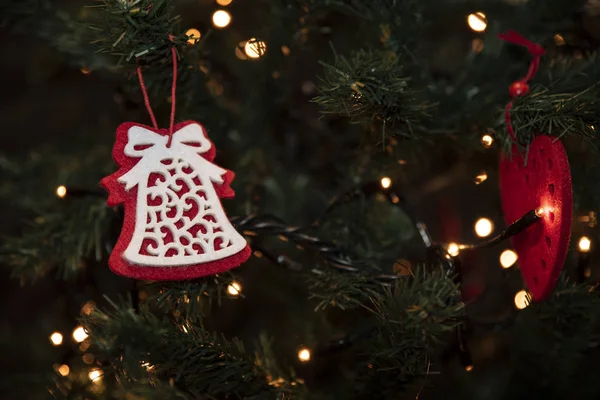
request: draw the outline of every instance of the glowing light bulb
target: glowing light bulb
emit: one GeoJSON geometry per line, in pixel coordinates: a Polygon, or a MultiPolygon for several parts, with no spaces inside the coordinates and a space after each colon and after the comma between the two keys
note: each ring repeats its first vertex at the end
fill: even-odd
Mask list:
{"type": "Polygon", "coordinates": [[[239,283],[235,281],[228,285],[227,290],[228,294],[232,295],[233,296],[238,296],[241,292],[242,288],[240,284],[239,283]]]}
{"type": "Polygon", "coordinates": [[[311,357],[311,353],[309,349],[305,348],[303,348],[298,351],[298,359],[303,362],[307,362],[310,361],[311,357]]]}
{"type": "Polygon", "coordinates": [[[465,369],[467,372],[471,372],[473,369],[473,365],[467,365],[465,368],[465,369]]]}
{"type": "Polygon", "coordinates": [[[448,243],[447,251],[450,256],[454,257],[458,256],[458,255],[460,251],[458,244],[454,243],[450,243],[449,245],[448,243]]]}
{"type": "Polygon", "coordinates": [[[95,383],[99,383],[100,379],[101,381],[102,374],[100,370],[98,369],[93,369],[89,371],[88,376],[91,381],[95,383]]]}
{"type": "Polygon", "coordinates": [[[64,198],[65,197],[67,193],[67,189],[65,186],[61,185],[62,186],[57,187],[56,191],[56,195],[60,198],[64,198]]]}
{"type": "Polygon", "coordinates": [[[481,142],[484,147],[486,148],[490,148],[493,143],[494,139],[491,135],[487,134],[484,134],[481,138],[481,142]]]}
{"type": "Polygon", "coordinates": [[[483,182],[487,180],[488,176],[486,172],[484,171],[483,171],[478,175],[477,175],[474,181],[475,184],[478,185],[483,182]]]}
{"type": "Polygon", "coordinates": [[[231,15],[226,11],[222,10],[218,10],[213,13],[212,19],[214,26],[218,28],[223,28],[229,25],[231,21],[231,15]]]}
{"type": "Polygon", "coordinates": [[[91,74],[92,70],[88,67],[82,67],[80,71],[83,73],[81,74],[87,75],[91,74]]]}
{"type": "Polygon", "coordinates": [[[527,307],[530,303],[530,299],[529,295],[525,290],[521,290],[515,294],[514,301],[514,303],[517,309],[523,309],[527,307]]]}
{"type": "Polygon", "coordinates": [[[513,251],[509,249],[503,251],[500,256],[500,263],[503,268],[509,268],[515,264],[518,259],[518,258],[517,254],[513,251]]]}
{"type": "Polygon", "coordinates": [[[487,26],[487,21],[486,16],[484,13],[480,12],[475,12],[477,13],[469,14],[467,18],[467,22],[469,26],[473,31],[478,32],[482,32],[486,30],[487,26]]]}
{"type": "Polygon", "coordinates": [[[380,183],[382,187],[382,188],[386,189],[390,187],[392,183],[392,180],[388,177],[382,177],[380,183]]]}
{"type": "Polygon", "coordinates": [[[591,241],[588,237],[584,236],[582,236],[579,241],[578,246],[580,251],[583,252],[589,252],[591,247],[591,241]]]}
{"type": "Polygon", "coordinates": [[[474,227],[476,234],[480,237],[486,237],[490,235],[493,231],[494,226],[493,225],[492,221],[486,218],[480,218],[476,223],[474,227]]]}
{"type": "Polygon", "coordinates": [[[75,328],[72,335],[74,340],[79,343],[83,342],[88,336],[88,334],[87,334],[82,326],[79,326],[75,328]]]}
{"type": "Polygon", "coordinates": [[[189,37],[188,38],[187,43],[192,45],[199,41],[201,37],[201,35],[200,31],[194,28],[192,28],[187,30],[185,34],[189,37]]]}
{"type": "Polygon", "coordinates": [[[49,338],[51,342],[54,346],[58,346],[62,344],[63,340],[63,336],[62,334],[58,332],[54,332],[49,338]]]}
{"type": "Polygon", "coordinates": [[[554,37],[554,41],[557,46],[562,46],[566,43],[563,36],[559,34],[556,34],[554,37]]]}
{"type": "Polygon", "coordinates": [[[64,377],[68,375],[70,371],[69,365],[63,364],[58,369],[59,374],[64,377]]]}
{"type": "Polygon", "coordinates": [[[245,43],[244,50],[245,54],[250,58],[254,59],[259,58],[265,54],[266,50],[266,43],[263,41],[259,41],[255,38],[251,38],[245,43]]]}
{"type": "Polygon", "coordinates": [[[222,6],[226,6],[229,5],[232,1],[233,0],[217,0],[216,3],[222,6]]]}

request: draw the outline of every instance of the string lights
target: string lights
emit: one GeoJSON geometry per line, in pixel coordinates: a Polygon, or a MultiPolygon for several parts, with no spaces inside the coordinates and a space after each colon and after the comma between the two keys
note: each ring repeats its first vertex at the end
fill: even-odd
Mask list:
{"type": "Polygon", "coordinates": [[[447,247],[447,251],[450,256],[454,257],[458,256],[460,252],[460,248],[458,244],[454,243],[449,243],[447,247]]]}
{"type": "Polygon", "coordinates": [[[68,376],[70,369],[68,365],[64,364],[58,368],[58,370],[59,374],[64,377],[68,376]]]}
{"type": "Polygon", "coordinates": [[[216,0],[217,4],[221,5],[222,6],[229,6],[227,5],[231,4],[232,0],[216,0]]]}
{"type": "Polygon", "coordinates": [[[513,251],[509,249],[507,249],[502,252],[499,259],[500,261],[501,266],[506,269],[509,268],[515,264],[518,259],[518,258],[517,254],[513,251]]]}
{"type": "Polygon", "coordinates": [[[388,189],[391,185],[392,184],[392,180],[388,177],[382,177],[380,181],[381,187],[384,189],[388,189]]]}
{"type": "Polygon", "coordinates": [[[63,336],[62,334],[58,332],[55,332],[51,334],[49,338],[51,342],[54,346],[58,346],[62,344],[63,340],[63,336]]]}
{"type": "Polygon", "coordinates": [[[265,41],[260,41],[255,38],[251,38],[245,43],[244,47],[244,51],[246,55],[250,58],[255,59],[262,57],[266,52],[267,47],[265,41]]]}
{"type": "Polygon", "coordinates": [[[494,227],[492,221],[486,218],[480,218],[480,219],[476,221],[474,228],[475,231],[478,237],[486,237],[490,235],[493,231],[494,227]]]}
{"type": "Polygon", "coordinates": [[[231,16],[227,11],[223,10],[219,10],[215,11],[212,17],[213,25],[218,28],[224,28],[228,26],[230,24],[231,20],[231,16]]]}
{"type": "Polygon", "coordinates": [[[488,176],[486,172],[484,171],[481,172],[481,173],[477,175],[474,181],[475,184],[478,185],[487,180],[488,176]]]}
{"type": "Polygon", "coordinates": [[[525,290],[521,290],[515,294],[514,299],[514,303],[517,309],[523,309],[527,307],[530,303],[530,295],[525,290]]]}
{"type": "Polygon", "coordinates": [[[311,353],[309,349],[307,348],[301,348],[298,352],[298,359],[302,362],[306,362],[310,361],[311,357],[311,353]]]}
{"type": "Polygon", "coordinates": [[[227,293],[232,296],[236,297],[240,295],[242,288],[241,284],[235,281],[228,285],[227,289],[227,293]]]}
{"type": "Polygon", "coordinates": [[[486,15],[482,12],[478,12],[467,15],[467,22],[469,26],[473,31],[478,32],[482,32],[486,30],[487,26],[487,20],[486,15]]]}
{"type": "Polygon", "coordinates": [[[582,236],[579,241],[578,244],[579,251],[582,252],[586,253],[590,251],[591,245],[591,241],[588,237],[584,236],[582,236]]]}
{"type": "Polygon", "coordinates": [[[188,36],[189,39],[187,41],[188,44],[193,45],[198,42],[201,37],[201,33],[198,29],[193,28],[189,29],[185,32],[186,36],[188,36]]]}
{"type": "Polygon", "coordinates": [[[481,142],[484,148],[490,148],[492,145],[494,141],[494,138],[489,134],[484,134],[481,138],[481,142]]]}
{"type": "Polygon", "coordinates": [[[61,185],[62,186],[57,187],[56,191],[56,195],[60,198],[64,198],[65,197],[67,193],[67,189],[65,186],[61,185]]]}
{"type": "Polygon", "coordinates": [[[102,378],[102,374],[100,370],[98,369],[91,369],[88,374],[88,378],[94,383],[98,383],[100,382],[102,378]]]}
{"type": "Polygon", "coordinates": [[[87,334],[82,326],[77,326],[73,331],[72,336],[74,340],[78,343],[80,343],[84,341],[88,336],[88,334],[87,334]]]}

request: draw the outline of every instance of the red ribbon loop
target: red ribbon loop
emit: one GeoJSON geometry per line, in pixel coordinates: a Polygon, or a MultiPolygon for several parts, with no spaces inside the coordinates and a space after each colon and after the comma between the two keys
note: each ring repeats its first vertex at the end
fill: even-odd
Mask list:
{"type": "Polygon", "coordinates": [[[545,54],[544,48],[539,44],[530,41],[515,31],[511,30],[506,33],[502,33],[498,35],[500,39],[510,43],[525,47],[533,58],[531,62],[527,73],[524,78],[511,84],[509,91],[511,98],[505,109],[505,121],[509,135],[513,141],[516,141],[516,136],[512,126],[510,112],[515,98],[527,94],[529,91],[529,85],[526,83],[534,77],[538,70],[541,56],[545,54]]]}

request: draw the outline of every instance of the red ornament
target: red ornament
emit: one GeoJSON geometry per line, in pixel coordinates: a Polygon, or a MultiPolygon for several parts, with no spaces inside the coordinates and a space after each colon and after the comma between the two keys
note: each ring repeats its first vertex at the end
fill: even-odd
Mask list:
{"type": "Polygon", "coordinates": [[[541,209],[542,213],[541,219],[511,239],[517,255],[523,278],[534,300],[539,301],[549,296],[556,284],[564,264],[570,239],[572,216],[572,187],[570,169],[567,156],[561,141],[544,135],[536,137],[530,145],[526,162],[518,151],[517,146],[513,145],[511,157],[505,156],[500,160],[500,186],[502,206],[506,224],[511,224],[533,209],[541,209]]]}
{"type": "Polygon", "coordinates": [[[529,91],[529,85],[524,81],[517,81],[513,83],[512,83],[509,88],[509,93],[512,98],[518,97],[527,94],[529,91]]]}
{"type": "Polygon", "coordinates": [[[118,171],[102,180],[102,185],[109,191],[108,206],[124,203],[125,213],[122,231],[109,259],[109,266],[115,273],[136,279],[155,280],[172,280],[191,279],[226,271],[241,264],[249,258],[251,251],[245,240],[230,223],[218,198],[231,198],[235,194],[229,186],[235,174],[212,163],[216,150],[202,126],[191,120],[174,126],[171,135],[167,129],[158,129],[134,123],[125,123],[119,126],[112,156],[120,167],[118,171]]]}

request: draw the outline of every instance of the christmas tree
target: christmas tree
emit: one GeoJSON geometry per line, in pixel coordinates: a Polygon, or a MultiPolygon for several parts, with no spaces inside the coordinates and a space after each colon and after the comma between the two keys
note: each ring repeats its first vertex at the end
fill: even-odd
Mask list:
{"type": "Polygon", "coordinates": [[[600,65],[596,56],[600,41],[600,2],[593,0],[430,1],[426,0],[104,0],[98,1],[2,0],[5,91],[3,144],[0,154],[3,235],[0,257],[6,276],[4,304],[2,399],[119,399],[598,399],[600,394],[595,358],[599,356],[600,308],[596,246],[600,239],[596,224],[600,201],[600,65]]]}

